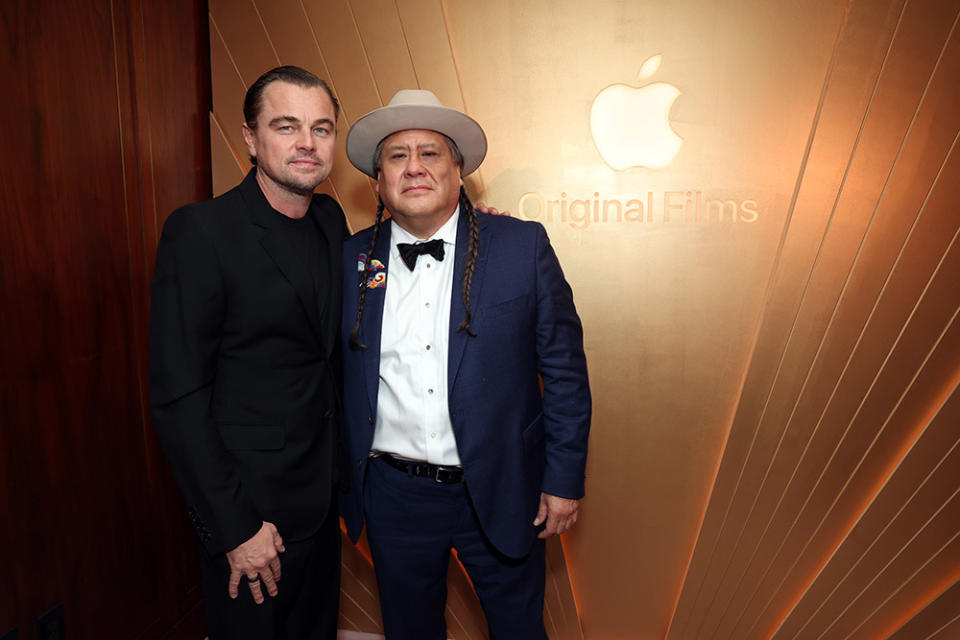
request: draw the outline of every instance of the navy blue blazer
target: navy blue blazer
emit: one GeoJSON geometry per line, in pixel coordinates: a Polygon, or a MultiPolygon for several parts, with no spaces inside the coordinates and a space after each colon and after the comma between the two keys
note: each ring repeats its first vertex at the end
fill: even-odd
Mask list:
{"type": "MultiPolygon", "coordinates": [[[[581,323],[556,256],[541,224],[479,213],[480,245],[471,296],[473,338],[456,330],[466,315],[461,290],[467,244],[466,218],[462,215],[458,225],[449,339],[448,398],[450,416],[469,493],[484,532],[497,549],[508,556],[520,557],[528,553],[538,531],[532,525],[538,508],[540,492],[577,500],[583,496],[591,403],[581,323]]],[[[344,241],[344,299],[341,332],[344,360],[344,423],[351,478],[340,508],[351,538],[356,541],[363,527],[363,480],[376,422],[383,301],[391,268],[407,268],[401,263],[391,267],[389,260],[391,221],[384,222],[374,257],[385,266],[385,286],[368,289],[359,338],[367,350],[351,348],[348,336],[356,321],[359,287],[359,264],[369,247],[371,228],[344,241]]]]}

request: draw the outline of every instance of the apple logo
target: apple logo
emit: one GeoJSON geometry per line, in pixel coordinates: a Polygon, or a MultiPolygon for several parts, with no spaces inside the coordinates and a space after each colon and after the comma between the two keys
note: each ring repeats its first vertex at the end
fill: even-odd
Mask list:
{"type": "MultiPolygon", "coordinates": [[[[602,90],[593,101],[590,118],[592,135],[596,146],[606,164],[617,172],[632,167],[644,167],[652,169],[660,169],[670,164],[684,142],[673,130],[669,121],[669,112],[673,103],[681,93],[677,86],[664,82],[653,82],[640,87],[634,87],[624,84],[614,84],[602,90]]],[[[657,72],[663,55],[657,54],[644,62],[638,75],[639,81],[648,78],[657,72]]]]}

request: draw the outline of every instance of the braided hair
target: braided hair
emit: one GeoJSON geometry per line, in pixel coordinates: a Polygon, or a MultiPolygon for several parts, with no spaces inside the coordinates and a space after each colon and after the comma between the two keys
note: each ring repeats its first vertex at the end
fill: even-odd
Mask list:
{"type": "MultiPolygon", "coordinates": [[[[467,216],[468,245],[466,261],[462,283],[462,295],[466,316],[457,328],[457,332],[464,331],[471,337],[477,337],[471,328],[472,315],[470,305],[471,286],[479,251],[479,224],[478,215],[463,186],[461,184],[459,199],[460,213],[467,216]]],[[[379,199],[374,227],[371,236],[371,241],[359,277],[359,292],[357,318],[349,337],[350,346],[354,349],[367,349],[366,345],[360,342],[358,336],[365,305],[365,300],[368,288],[367,284],[372,268],[371,264],[382,225],[384,205],[379,199]]]]}
{"type": "Polygon", "coordinates": [[[478,214],[469,198],[463,185],[461,185],[459,200],[460,212],[467,216],[468,245],[467,254],[462,283],[462,295],[466,314],[464,319],[457,328],[457,332],[463,330],[471,337],[477,337],[471,329],[472,314],[470,306],[471,286],[479,250],[479,227],[478,214]]]}

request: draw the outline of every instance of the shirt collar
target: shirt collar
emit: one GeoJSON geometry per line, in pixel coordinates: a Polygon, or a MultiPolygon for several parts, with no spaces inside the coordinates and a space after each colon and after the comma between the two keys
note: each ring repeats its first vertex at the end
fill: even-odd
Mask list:
{"type": "Polygon", "coordinates": [[[392,224],[391,237],[391,249],[395,248],[398,243],[408,243],[413,244],[441,238],[445,246],[455,246],[456,242],[457,229],[459,214],[459,203],[456,209],[449,219],[429,238],[423,239],[415,237],[397,224],[392,224]]]}

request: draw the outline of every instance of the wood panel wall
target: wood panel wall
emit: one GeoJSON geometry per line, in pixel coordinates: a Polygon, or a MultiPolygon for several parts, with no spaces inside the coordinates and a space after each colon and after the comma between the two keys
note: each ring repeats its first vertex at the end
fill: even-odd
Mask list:
{"type": "Polygon", "coordinates": [[[0,3],[0,67],[3,79],[0,196],[0,543],[5,559],[0,588],[0,636],[16,627],[21,639],[36,638],[36,616],[62,603],[67,638],[202,638],[196,543],[149,421],[147,407],[147,325],[150,283],[159,228],[174,207],[209,196],[209,55],[205,1],[140,2],[133,0],[13,0],[0,3]]]}

